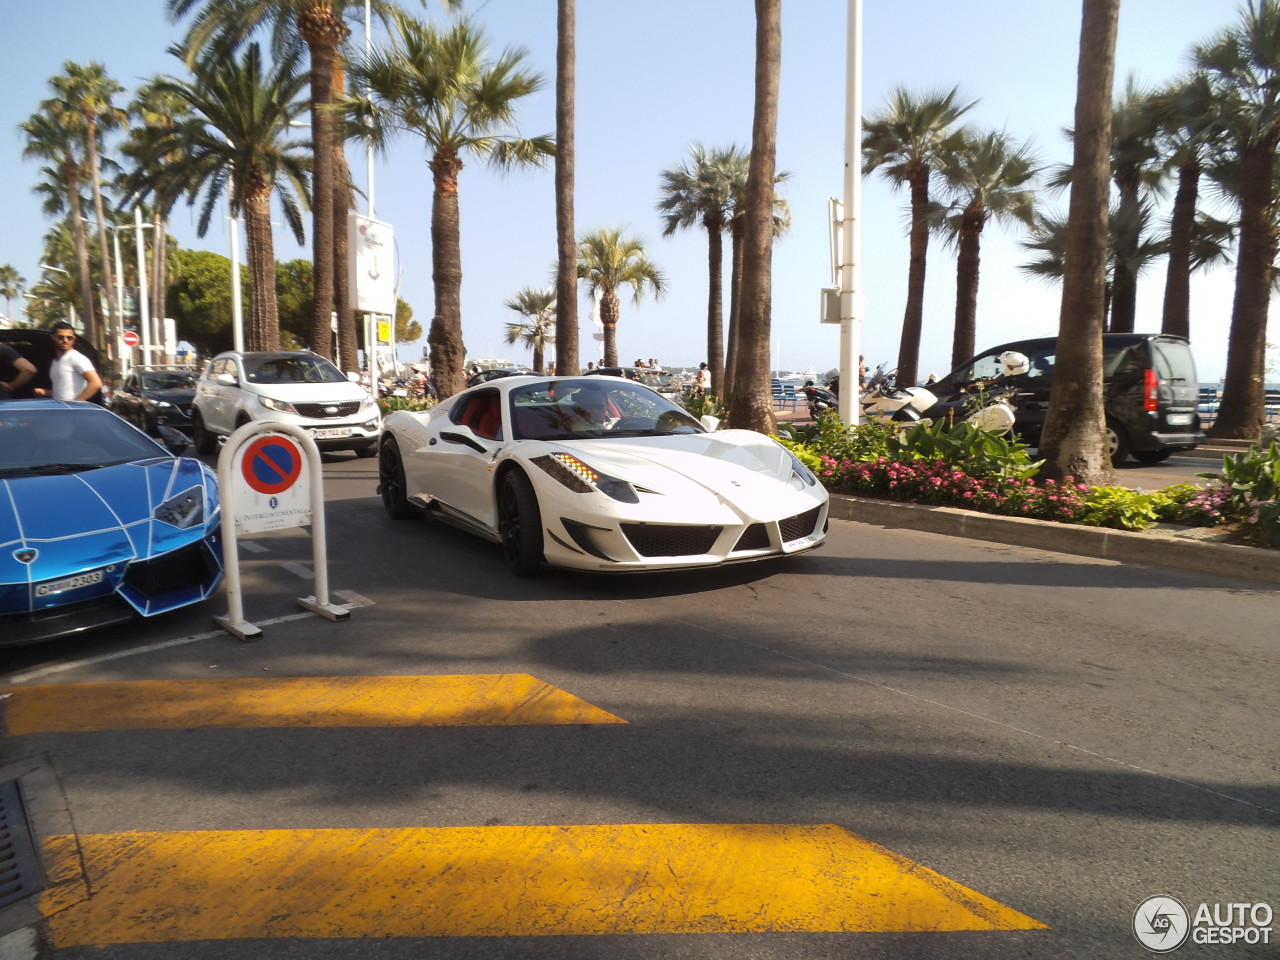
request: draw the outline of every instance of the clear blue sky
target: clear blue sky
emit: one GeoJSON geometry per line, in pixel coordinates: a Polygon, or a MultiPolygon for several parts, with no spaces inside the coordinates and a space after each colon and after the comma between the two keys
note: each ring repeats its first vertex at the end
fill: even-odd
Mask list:
{"type": "MultiPolygon", "coordinates": [[[[645,240],[649,256],[667,273],[669,292],[662,301],[624,302],[617,337],[623,362],[652,356],[671,366],[705,360],[706,240],[698,231],[663,239],[656,209],[659,171],[683,163],[694,140],[711,146],[750,142],[754,7],[748,0],[654,0],[644,3],[578,2],[577,231],[619,224],[645,240]]],[[[1080,6],[1075,0],[986,0],[961,6],[950,0],[918,0],[909,4],[864,0],[864,115],[876,113],[897,84],[922,92],[959,84],[963,95],[980,101],[968,119],[1033,141],[1047,164],[1070,159],[1061,130],[1072,123],[1080,6]]],[[[784,369],[828,369],[838,362],[838,328],[818,324],[819,289],[831,283],[826,200],[842,191],[846,0],[784,0],[778,168],[792,175],[783,189],[794,218],[793,230],[775,247],[773,295],[777,363],[784,369]]],[[[35,283],[46,224],[32,190],[39,165],[22,159],[18,124],[32,113],[65,60],[99,60],[130,92],[145,78],[161,72],[181,74],[181,64],[164,52],[183,32],[167,21],[161,0],[43,0],[7,4],[0,110],[0,258],[35,283]]],[[[515,316],[502,302],[522,287],[546,284],[555,255],[553,172],[548,168],[500,176],[472,162],[460,177],[464,334],[470,356],[528,360],[527,352],[503,342],[504,324],[515,316]]],[[[1143,84],[1160,84],[1185,70],[1187,49],[1237,20],[1235,0],[1122,0],[1116,86],[1132,73],[1143,84]]],[[[875,176],[863,190],[864,352],[871,364],[896,357],[906,286],[905,198],[875,176]]],[[[421,143],[405,138],[375,168],[376,215],[394,226],[403,270],[401,293],[425,327],[432,313],[429,231],[431,184],[421,143]]],[[[984,241],[978,324],[979,349],[1011,338],[1056,333],[1060,289],[1024,277],[1016,267],[1027,258],[1015,241],[993,224],[984,241]]],[[[496,49],[521,44],[548,83],[521,111],[522,133],[554,133],[555,10],[551,0],[465,0],[496,49]]],[[[1233,277],[1226,269],[1195,281],[1191,338],[1203,381],[1223,374],[1233,277]]],[[[921,374],[946,372],[954,310],[954,256],[937,243],[930,250],[921,374]]],[[[1163,283],[1163,263],[1139,280],[1138,328],[1158,331],[1163,283]]],[[[225,220],[198,241],[193,213],[178,207],[173,215],[180,243],[227,252],[225,220]]],[[[581,304],[583,362],[595,353],[585,298],[581,304]]],[[[282,230],[276,234],[279,257],[306,256],[282,230]]],[[[364,153],[352,152],[353,175],[364,185],[364,153]]],[[[434,0],[420,10],[424,16],[443,16],[434,0]]],[[[419,356],[426,340],[401,354],[419,356]]],[[[1065,210],[1065,196],[1048,203],[1065,210]]]]}

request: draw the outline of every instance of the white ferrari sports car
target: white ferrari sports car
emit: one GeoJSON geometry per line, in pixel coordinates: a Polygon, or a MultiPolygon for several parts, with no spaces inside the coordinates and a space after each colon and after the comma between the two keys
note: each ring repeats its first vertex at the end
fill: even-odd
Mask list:
{"type": "Polygon", "coordinates": [[[379,462],[379,493],[390,516],[404,519],[420,511],[501,544],[508,565],[518,576],[532,575],[545,565],[596,571],[642,571],[706,566],[795,554],[818,546],[826,536],[828,493],[794,454],[766,435],[744,430],[714,431],[718,421],[708,416],[701,422],[645,385],[613,377],[512,376],[474,386],[423,412],[394,412],[385,419],[379,462]]]}

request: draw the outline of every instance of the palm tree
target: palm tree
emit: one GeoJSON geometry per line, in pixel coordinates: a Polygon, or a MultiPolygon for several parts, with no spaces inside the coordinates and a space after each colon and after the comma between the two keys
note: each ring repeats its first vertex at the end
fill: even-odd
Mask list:
{"type": "Polygon", "coordinates": [[[90,262],[81,195],[81,183],[85,174],[84,164],[78,152],[79,138],[59,121],[66,115],[60,100],[45,100],[31,117],[19,126],[27,140],[23,152],[24,157],[45,159],[51,162],[54,176],[64,185],[75,249],[81,306],[87,337],[100,351],[103,347],[102,331],[97,319],[90,262]]]}
{"type": "Polygon", "coordinates": [[[12,323],[12,300],[20,296],[25,289],[26,281],[12,264],[7,264],[0,265],[0,295],[5,299],[6,305],[5,316],[12,323]]]}
{"type": "Polygon", "coordinates": [[[744,201],[743,269],[739,313],[738,353],[733,376],[733,393],[728,396],[730,426],[772,433],[776,426],[768,384],[771,335],[771,258],[774,233],[778,97],[781,56],[781,0],[756,0],[755,72],[751,155],[744,201]]]}
{"type": "Polygon", "coordinates": [[[992,131],[980,135],[966,134],[942,172],[951,198],[943,230],[957,248],[957,291],[952,353],[952,369],[974,354],[976,340],[976,315],[982,230],[990,220],[1034,226],[1036,198],[1032,187],[1038,171],[1037,161],[1028,142],[1017,146],[1005,133],[992,131]]]}
{"type": "Polygon", "coordinates": [[[168,258],[167,222],[169,213],[183,191],[184,184],[167,175],[171,164],[182,162],[181,137],[176,135],[179,127],[191,121],[191,110],[182,98],[164,89],[160,78],[153,78],[138,89],[128,109],[134,122],[127,141],[121,148],[123,154],[133,161],[133,169],[121,177],[120,186],[125,202],[140,202],[150,195],[153,199],[152,213],[154,228],[150,274],[154,281],[154,295],[150,313],[154,317],[165,316],[165,292],[167,288],[168,258]]]}
{"type": "Polygon", "coordinates": [[[1079,47],[1072,184],[1069,206],[1064,285],[1057,343],[1056,372],[1039,452],[1046,461],[1046,471],[1059,477],[1073,475],[1086,484],[1101,485],[1111,480],[1111,470],[1105,438],[1105,419],[1102,391],[1102,346],[1110,173],[1112,92],[1119,0],[1084,0],[1079,47]]]}
{"type": "MultiPolygon", "coordinates": [[[[315,286],[312,329],[312,348],[323,355],[332,355],[331,318],[334,306],[334,202],[330,200],[335,191],[334,147],[341,144],[339,114],[334,109],[334,74],[340,59],[340,50],[350,33],[347,21],[359,15],[366,4],[357,0],[166,0],[168,12],[175,21],[198,9],[185,43],[188,68],[208,51],[218,50],[224,56],[263,25],[272,28],[274,51],[278,58],[306,47],[310,61],[310,120],[314,147],[312,193],[314,198],[312,239],[315,286]]],[[[365,0],[371,11],[385,23],[397,6],[389,0],[365,0]]]]}
{"type": "Polygon", "coordinates": [[[1201,179],[1221,134],[1217,121],[1217,111],[1208,77],[1203,71],[1194,71],[1151,98],[1149,105],[1158,125],[1159,141],[1166,169],[1176,174],[1177,185],[1169,223],[1168,258],[1162,318],[1162,332],[1190,339],[1190,277],[1197,265],[1195,253],[1199,237],[1205,235],[1198,228],[1198,208],[1201,179]]]}
{"type": "Polygon", "coordinates": [[[593,297],[600,293],[600,314],[604,332],[604,347],[603,366],[619,366],[616,339],[616,328],[620,313],[618,291],[625,286],[632,288],[633,302],[639,303],[646,289],[651,290],[655,299],[660,299],[667,289],[664,275],[645,255],[642,240],[623,236],[620,228],[604,228],[581,237],[578,244],[577,277],[586,281],[587,293],[593,297]]]}
{"type": "Polygon", "coordinates": [[[499,169],[540,164],[555,151],[553,139],[547,135],[524,139],[515,132],[516,104],[542,86],[542,76],[524,68],[526,53],[521,49],[507,49],[492,61],[486,56],[484,32],[462,20],[445,31],[404,15],[396,15],[391,47],[374,53],[352,69],[352,75],[372,98],[350,101],[350,108],[363,117],[375,142],[384,145],[394,133],[403,130],[421,136],[428,151],[434,185],[431,228],[435,311],[429,335],[434,383],[441,399],[459,391],[464,387],[464,357],[460,295],[462,277],[458,196],[458,181],[465,154],[486,160],[499,169]]]}
{"type": "Polygon", "coordinates": [[[1240,167],[1239,234],[1235,291],[1222,404],[1209,433],[1214,437],[1256,439],[1265,418],[1264,393],[1266,330],[1277,242],[1275,173],[1277,148],[1280,143],[1280,0],[1246,0],[1238,25],[1194,50],[1194,65],[1208,76],[1225,135],[1240,167]]]}
{"type": "Polygon", "coordinates": [[[958,103],[958,88],[930,93],[918,98],[900,86],[891,95],[887,109],[864,122],[862,149],[864,174],[880,169],[882,175],[895,189],[906,185],[910,192],[910,255],[907,298],[900,344],[897,372],[899,382],[909,385],[917,382],[919,350],[922,328],[926,265],[930,220],[934,209],[930,200],[930,183],[961,139],[953,126],[976,102],[958,103]]]}
{"type": "Polygon", "coordinates": [[[741,169],[747,155],[736,146],[711,150],[698,143],[691,145],[692,159],[678,167],[662,171],[660,175],[661,197],[656,207],[663,215],[663,236],[670,236],[679,230],[700,226],[708,232],[708,267],[707,360],[711,375],[711,393],[722,397],[724,370],[723,303],[723,236],[731,215],[735,169],[741,169]]]}
{"type": "MultiPolygon", "coordinates": [[[[512,298],[505,301],[504,305],[525,317],[524,321],[510,322],[506,325],[506,343],[513,344],[518,341],[533,352],[533,369],[539,373],[545,373],[545,351],[547,347],[555,344],[556,291],[554,286],[544,290],[528,287],[521,290],[512,298]]],[[[557,357],[557,369],[561,368],[557,357]]],[[[576,374],[576,366],[571,370],[576,374]]]]}
{"type": "MultiPolygon", "coordinates": [[[[171,78],[160,82],[157,88],[180,99],[200,122],[180,127],[182,159],[168,166],[169,183],[184,182],[189,202],[194,204],[202,192],[204,196],[197,231],[203,237],[224,193],[229,197],[233,215],[244,213],[250,281],[250,327],[247,341],[248,349],[278,349],[280,340],[279,318],[276,294],[276,271],[270,214],[273,191],[279,198],[285,219],[300,244],[305,236],[297,197],[305,198],[311,145],[289,140],[289,125],[306,107],[299,98],[306,82],[292,56],[266,70],[257,44],[250,44],[239,59],[220,57],[196,62],[191,82],[171,78]]],[[[168,153],[172,143],[158,148],[168,153]]],[[[182,57],[181,49],[170,51],[182,57]]]]}
{"type": "MultiPolygon", "coordinates": [[[[747,208],[746,195],[750,158],[746,153],[733,158],[727,165],[731,188],[731,200],[728,218],[728,230],[731,238],[730,299],[726,354],[722,396],[728,397],[733,394],[740,333],[740,312],[747,208]]],[[[789,205],[781,195],[775,192],[772,231],[775,240],[790,230],[792,221],[789,205]]],[[[775,186],[786,181],[791,174],[785,172],[775,172],[775,186]]]]}
{"type": "Polygon", "coordinates": [[[118,325],[120,321],[120,305],[115,302],[116,290],[106,239],[107,221],[102,193],[102,172],[98,149],[104,131],[123,126],[127,118],[125,112],[114,105],[113,98],[124,92],[124,88],[107,74],[102,64],[93,62],[83,65],[68,61],[63,64],[64,73],[49,80],[60,102],[55,111],[69,128],[82,135],[98,229],[98,242],[104,286],[118,325]],[[79,115],[79,122],[70,122],[67,113],[79,115]]]}
{"type": "Polygon", "coordinates": [[[574,215],[575,146],[576,20],[575,0],[557,0],[556,134],[555,179],[557,242],[556,315],[557,369],[572,376],[580,370],[576,264],[577,254],[574,215]]]}

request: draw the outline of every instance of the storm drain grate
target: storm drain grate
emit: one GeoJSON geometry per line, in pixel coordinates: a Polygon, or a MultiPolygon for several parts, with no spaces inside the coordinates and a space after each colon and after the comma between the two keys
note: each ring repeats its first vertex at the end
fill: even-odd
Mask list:
{"type": "Polygon", "coordinates": [[[29,896],[40,888],[40,874],[18,780],[0,781],[0,908],[29,896]]]}

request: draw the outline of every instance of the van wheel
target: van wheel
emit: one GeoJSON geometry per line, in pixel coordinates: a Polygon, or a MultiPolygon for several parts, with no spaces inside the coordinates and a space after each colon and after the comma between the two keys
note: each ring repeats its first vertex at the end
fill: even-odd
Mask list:
{"type": "Polygon", "coordinates": [[[206,428],[202,417],[198,410],[192,410],[192,422],[193,444],[198,454],[208,455],[214,452],[216,445],[216,439],[206,428]]]}
{"type": "Polygon", "coordinates": [[[1157,464],[1166,461],[1174,452],[1170,449],[1164,449],[1152,451],[1134,451],[1133,455],[1141,464],[1157,464]]]}
{"type": "Polygon", "coordinates": [[[1109,418],[1106,422],[1106,438],[1112,467],[1117,467],[1123,464],[1131,452],[1130,442],[1123,428],[1109,418]]]}

